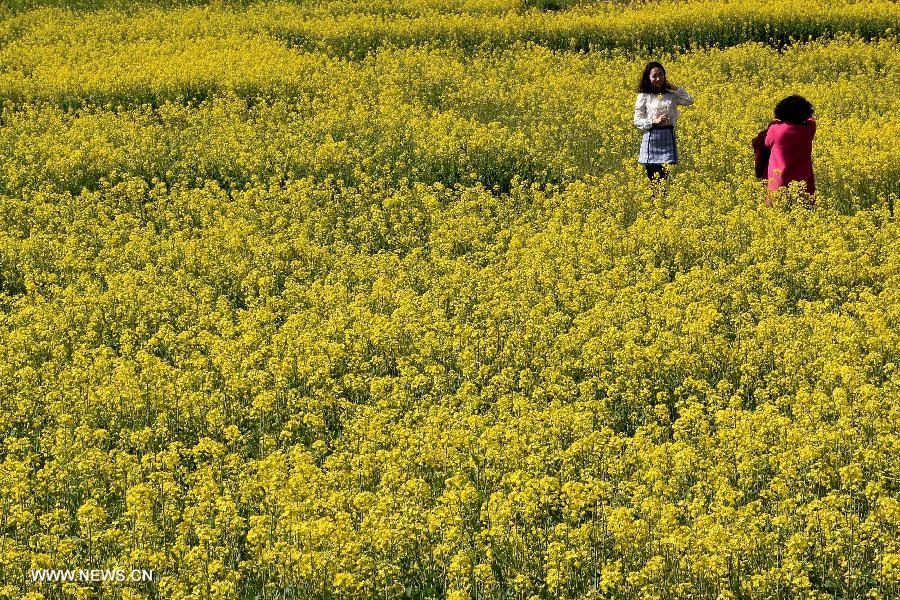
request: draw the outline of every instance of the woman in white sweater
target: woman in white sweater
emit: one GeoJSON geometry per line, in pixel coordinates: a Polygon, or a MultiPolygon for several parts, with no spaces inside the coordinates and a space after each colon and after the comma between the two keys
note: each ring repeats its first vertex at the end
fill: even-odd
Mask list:
{"type": "Polygon", "coordinates": [[[644,165],[649,179],[666,178],[666,165],[678,163],[678,157],[674,126],[679,114],[677,107],[690,105],[695,101],[684,89],[673,85],[667,81],[664,67],[656,61],[647,64],[643,72],[639,86],[634,115],[634,123],[643,133],[639,156],[639,163],[644,165]]]}

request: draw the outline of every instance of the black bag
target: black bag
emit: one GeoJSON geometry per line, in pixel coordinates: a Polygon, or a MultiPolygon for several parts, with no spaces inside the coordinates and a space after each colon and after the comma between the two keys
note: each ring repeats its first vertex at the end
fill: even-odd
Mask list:
{"type": "Polygon", "coordinates": [[[768,130],[768,126],[761,131],[753,138],[752,143],[754,153],[755,167],[755,176],[759,179],[766,179],[768,174],[768,165],[771,153],[771,149],[765,146],[765,140],[768,130]]]}

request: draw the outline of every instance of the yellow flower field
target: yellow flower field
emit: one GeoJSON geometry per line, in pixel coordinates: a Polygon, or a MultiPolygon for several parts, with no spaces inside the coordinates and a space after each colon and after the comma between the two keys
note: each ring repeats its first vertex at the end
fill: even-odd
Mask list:
{"type": "Polygon", "coordinates": [[[900,4],[886,0],[793,3],[784,0],[596,2],[569,0],[236,1],[16,0],[0,9],[0,598],[337,600],[892,599],[900,595],[900,226],[894,213],[899,193],[900,4]],[[813,156],[818,193],[814,208],[788,189],[767,209],[764,186],[753,178],[751,138],[770,121],[776,101],[793,92],[811,99],[819,121],[813,156]],[[696,98],[677,124],[681,159],[665,191],[653,191],[636,159],[641,136],[631,121],[638,76],[652,58],[696,98]],[[36,581],[36,572],[153,572],[149,580],[36,581]]]}

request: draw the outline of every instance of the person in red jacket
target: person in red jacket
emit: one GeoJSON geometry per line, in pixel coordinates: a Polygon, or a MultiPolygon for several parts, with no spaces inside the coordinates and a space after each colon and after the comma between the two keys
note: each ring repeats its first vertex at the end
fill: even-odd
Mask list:
{"type": "MultiPolygon", "coordinates": [[[[812,164],[812,143],[816,130],[816,123],[812,104],[801,96],[793,95],[785,98],[777,104],[774,111],[776,119],[768,128],[764,143],[771,153],[769,158],[767,173],[769,191],[788,186],[792,181],[804,181],[806,194],[812,195],[815,191],[815,185],[812,164]]],[[[771,191],[766,200],[766,204],[771,206],[771,191]]]]}

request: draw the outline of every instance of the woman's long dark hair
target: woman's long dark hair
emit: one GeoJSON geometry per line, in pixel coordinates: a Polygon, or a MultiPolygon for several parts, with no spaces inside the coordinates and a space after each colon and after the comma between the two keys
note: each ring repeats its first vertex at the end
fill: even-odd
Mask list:
{"type": "Polygon", "coordinates": [[[663,85],[663,89],[659,92],[654,89],[650,81],[650,73],[654,68],[658,68],[662,70],[664,74],[666,73],[665,69],[661,63],[654,61],[652,61],[647,63],[642,74],[640,82],[638,86],[638,93],[663,93],[671,90],[672,87],[667,79],[663,85]]]}

